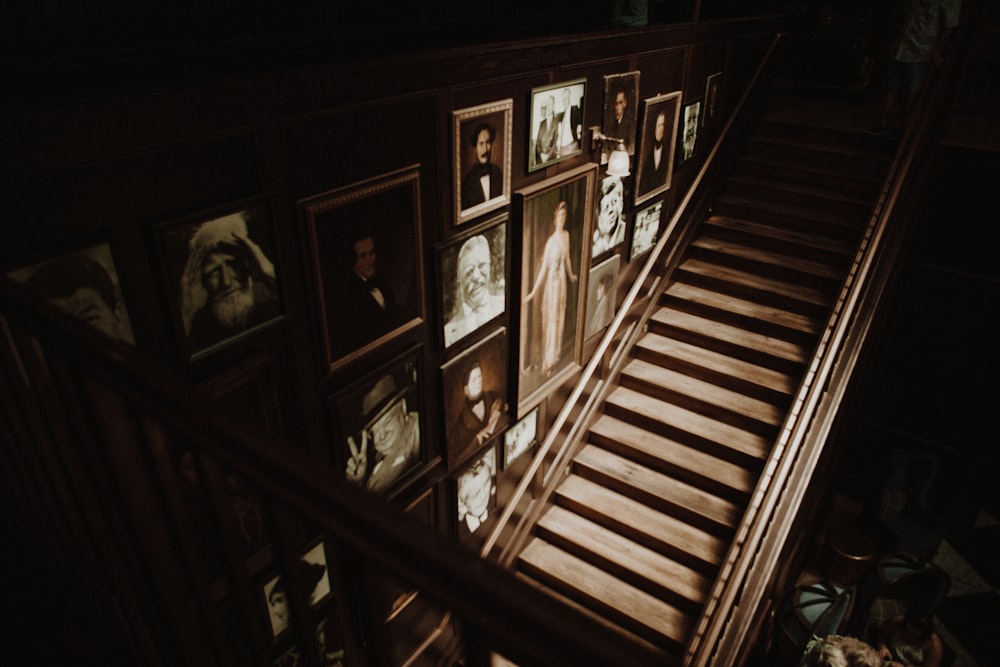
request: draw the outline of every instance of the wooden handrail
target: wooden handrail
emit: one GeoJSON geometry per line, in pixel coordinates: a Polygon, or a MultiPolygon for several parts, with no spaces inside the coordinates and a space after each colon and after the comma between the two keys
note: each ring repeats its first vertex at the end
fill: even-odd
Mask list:
{"type": "Polygon", "coordinates": [[[685,247],[683,239],[691,233],[695,219],[688,207],[701,187],[737,121],[745,117],[751,95],[757,91],[771,57],[783,35],[779,32],[772,41],[713,146],[625,297],[566,401],[554,421],[481,550],[483,557],[490,557],[500,537],[507,530],[514,514],[550,456],[569,418],[578,408],[578,403],[610,353],[611,357],[603,377],[598,380],[546,471],[542,474],[540,494],[533,498],[510,534],[497,559],[502,566],[509,568],[528,538],[560,481],[567,474],[567,465],[582,445],[586,433],[628,359],[628,352],[642,333],[647,321],[656,308],[658,297],[666,288],[671,270],[685,247]],[[640,297],[646,300],[640,315],[626,325],[626,320],[633,317],[633,309],[640,301],[640,297]],[[678,230],[683,219],[688,219],[688,224],[678,230]],[[617,338],[617,347],[611,348],[617,338]]]}
{"type": "Polygon", "coordinates": [[[758,614],[778,566],[778,556],[790,532],[822,454],[857,364],[874,324],[877,306],[886,290],[910,221],[903,216],[892,217],[919,159],[932,141],[930,130],[944,99],[943,92],[957,61],[953,56],[931,81],[915,106],[917,112],[902,139],[852,264],[804,378],[774,446],[712,590],[701,619],[684,658],[686,667],[727,667],[738,664],[758,614]]]}

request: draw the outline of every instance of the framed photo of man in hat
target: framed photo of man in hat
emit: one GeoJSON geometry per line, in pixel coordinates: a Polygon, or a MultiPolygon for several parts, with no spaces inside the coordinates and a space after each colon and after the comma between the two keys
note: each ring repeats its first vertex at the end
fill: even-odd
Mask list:
{"type": "Polygon", "coordinates": [[[342,468],[347,479],[371,492],[382,493],[395,486],[424,460],[419,405],[419,350],[415,350],[371,373],[332,398],[332,411],[339,427],[333,430],[337,435],[338,463],[342,468]]]}

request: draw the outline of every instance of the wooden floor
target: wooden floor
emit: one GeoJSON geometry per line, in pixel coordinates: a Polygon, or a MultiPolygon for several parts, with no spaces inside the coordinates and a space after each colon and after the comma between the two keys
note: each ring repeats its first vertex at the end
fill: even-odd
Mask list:
{"type": "Polygon", "coordinates": [[[765,115],[679,266],[638,344],[567,477],[555,492],[555,501],[517,562],[520,575],[569,604],[585,609],[622,632],[661,651],[666,664],[677,664],[695,625],[823,327],[881,185],[894,147],[864,132],[872,123],[872,104],[805,99],[776,92],[765,115]]]}

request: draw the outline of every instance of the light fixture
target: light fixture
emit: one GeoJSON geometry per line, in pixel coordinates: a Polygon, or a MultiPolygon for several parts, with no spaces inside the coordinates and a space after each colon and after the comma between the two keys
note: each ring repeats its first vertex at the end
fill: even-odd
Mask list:
{"type": "Polygon", "coordinates": [[[617,142],[617,146],[611,153],[608,158],[607,174],[611,176],[624,177],[630,175],[630,158],[625,146],[624,140],[617,138],[607,136],[602,133],[599,126],[591,126],[592,137],[591,148],[592,152],[596,151],[603,141],[617,142]]]}

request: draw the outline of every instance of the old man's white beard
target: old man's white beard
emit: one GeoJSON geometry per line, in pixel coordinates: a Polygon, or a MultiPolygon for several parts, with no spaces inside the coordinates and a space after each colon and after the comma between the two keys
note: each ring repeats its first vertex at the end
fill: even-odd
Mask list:
{"type": "Polygon", "coordinates": [[[252,283],[242,288],[230,291],[216,298],[211,305],[212,312],[220,326],[232,330],[237,330],[245,327],[254,305],[252,283]]]}

